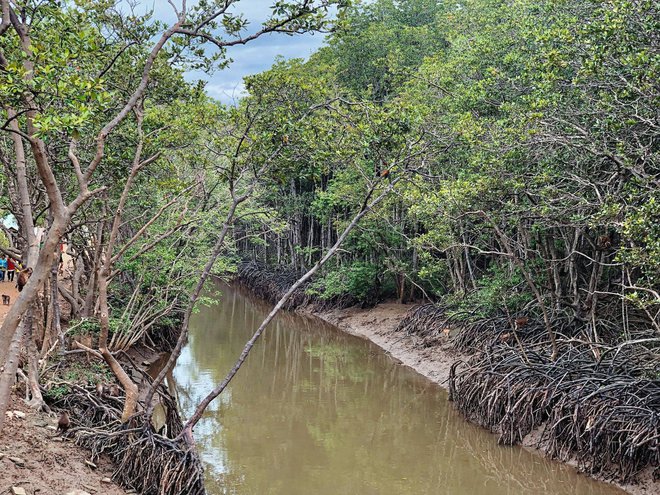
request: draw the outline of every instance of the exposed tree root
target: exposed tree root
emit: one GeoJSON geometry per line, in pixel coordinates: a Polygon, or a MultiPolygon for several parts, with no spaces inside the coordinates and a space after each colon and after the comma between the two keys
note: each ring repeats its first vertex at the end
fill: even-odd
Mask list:
{"type": "MultiPolygon", "coordinates": [[[[237,275],[237,279],[248,287],[258,297],[267,301],[274,303],[281,298],[281,297],[298,278],[293,272],[284,270],[274,270],[262,264],[254,262],[240,264],[237,275]]],[[[292,309],[304,306],[309,303],[310,296],[305,294],[305,287],[300,287],[290,298],[285,305],[284,309],[292,309]]]]}
{"type": "Polygon", "coordinates": [[[412,308],[396,329],[399,333],[419,336],[425,345],[436,344],[441,338],[449,339],[454,349],[473,357],[453,364],[449,381],[450,398],[467,418],[499,434],[499,442],[508,445],[520,443],[527,434],[542,426],[541,446],[553,457],[563,460],[575,459],[580,470],[625,482],[634,481],[638,474],[650,466],[656,468],[654,476],[660,477],[660,358],[657,351],[660,340],[648,332],[648,321],[642,321],[631,333],[637,339],[615,344],[622,336],[615,323],[600,328],[599,341],[594,341],[587,323],[569,315],[560,315],[552,322],[556,332],[559,352],[556,360],[550,360],[548,335],[542,320],[533,316],[499,315],[475,321],[435,304],[425,304],[412,308]]]}
{"type": "MultiPolygon", "coordinates": [[[[250,289],[253,294],[259,298],[275,304],[299,278],[299,274],[285,269],[274,269],[266,265],[255,262],[245,262],[240,265],[238,271],[236,279],[250,289]]],[[[283,309],[291,310],[313,304],[318,310],[331,309],[339,309],[356,305],[358,301],[347,295],[337,296],[326,300],[307,293],[308,282],[294,292],[284,305],[283,309]]]]}
{"type": "Polygon", "coordinates": [[[139,427],[129,428],[118,426],[112,429],[103,431],[86,429],[80,429],[75,434],[77,443],[90,449],[95,457],[105,453],[113,459],[117,467],[112,478],[121,485],[135,489],[144,495],[198,495],[205,494],[202,466],[195,450],[153,432],[148,424],[139,427]]]}
{"type": "MultiPolygon", "coordinates": [[[[120,421],[124,397],[100,396],[93,390],[67,383],[71,390],[67,395],[54,401],[54,405],[69,412],[73,424],[66,436],[74,438],[76,443],[91,450],[93,462],[102,454],[108,455],[117,466],[112,479],[123,487],[132,488],[145,495],[205,495],[202,464],[194,449],[182,441],[178,442],[154,432],[151,423],[146,421],[143,415],[138,415],[124,424],[120,421]]],[[[159,397],[167,409],[167,433],[174,438],[181,430],[182,424],[172,397],[164,391],[159,397]]]]}
{"type": "Polygon", "coordinates": [[[526,346],[526,358],[514,347],[500,345],[475,355],[467,362],[454,363],[450,376],[450,398],[455,401],[457,408],[470,419],[500,434],[499,441],[504,444],[518,443],[533,429],[544,426],[541,442],[550,455],[563,460],[576,459],[580,470],[627,482],[632,481],[647,466],[656,467],[655,476],[660,476],[660,384],[657,378],[658,360],[647,348],[634,344],[609,347],[592,343],[580,343],[563,341],[557,360],[551,362],[547,357],[547,343],[526,346]]]}
{"type": "Polygon", "coordinates": [[[414,335],[422,339],[424,344],[428,346],[435,344],[443,338],[448,338],[454,325],[454,321],[446,315],[446,308],[436,304],[429,303],[412,307],[398,325],[395,331],[403,333],[407,335],[414,335]]]}
{"type": "Polygon", "coordinates": [[[175,321],[171,324],[165,325],[159,325],[155,327],[145,335],[145,337],[153,348],[163,352],[170,352],[175,346],[180,333],[180,324],[182,320],[182,316],[180,313],[176,313],[170,317],[175,321]]]}
{"type": "MultiPolygon", "coordinates": [[[[548,334],[542,318],[531,311],[523,317],[501,314],[476,320],[472,320],[472,315],[437,304],[429,303],[412,307],[398,325],[396,331],[420,337],[425,345],[433,345],[443,339],[451,338],[452,347],[459,352],[471,354],[502,344],[513,346],[541,344],[548,341],[548,334]]],[[[568,314],[559,314],[554,317],[553,326],[560,340],[574,339],[590,341],[592,336],[589,325],[568,314]]],[[[615,345],[619,340],[621,332],[614,323],[608,326],[603,324],[599,336],[601,341],[615,345]]],[[[653,337],[653,333],[643,329],[650,327],[648,322],[640,319],[640,323],[635,330],[634,338],[640,339],[653,337]]]]}

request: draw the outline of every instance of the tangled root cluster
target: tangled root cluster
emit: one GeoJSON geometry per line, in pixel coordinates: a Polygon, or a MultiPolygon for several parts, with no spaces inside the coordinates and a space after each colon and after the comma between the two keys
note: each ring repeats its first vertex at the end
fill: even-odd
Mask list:
{"type": "Polygon", "coordinates": [[[395,331],[407,335],[413,335],[421,339],[422,345],[427,346],[432,346],[443,340],[447,340],[455,331],[461,325],[459,315],[448,316],[446,308],[437,304],[428,303],[412,307],[398,325],[395,331]]]}
{"type": "Polygon", "coordinates": [[[203,469],[195,450],[187,447],[178,442],[154,433],[148,424],[134,427],[135,428],[116,427],[106,431],[81,431],[76,434],[77,443],[91,450],[94,458],[107,453],[117,466],[112,478],[122,486],[133,488],[143,495],[202,495],[206,493],[204,488],[203,469]]]}
{"type": "MultiPolygon", "coordinates": [[[[236,279],[248,288],[256,296],[273,304],[277,303],[281,298],[298,279],[299,275],[291,270],[281,269],[274,269],[264,264],[253,262],[247,262],[240,265],[237,274],[236,279]]],[[[297,289],[284,305],[284,309],[291,310],[304,307],[313,304],[317,310],[344,308],[357,304],[357,300],[350,296],[345,294],[326,299],[308,293],[309,283],[307,283],[297,289]]]]}
{"type": "MultiPolygon", "coordinates": [[[[116,469],[113,474],[113,480],[123,487],[130,487],[145,495],[205,495],[202,464],[195,450],[183,441],[174,440],[154,432],[151,423],[138,415],[125,424],[121,422],[123,398],[106,396],[99,397],[94,391],[72,384],[70,393],[54,401],[55,406],[69,411],[74,426],[67,434],[78,444],[92,451],[92,460],[96,460],[102,454],[108,455],[115,462],[116,469]]],[[[183,428],[173,398],[163,390],[160,397],[167,409],[167,431],[175,437],[183,428]]]]}
{"type": "Polygon", "coordinates": [[[575,458],[581,470],[623,481],[631,481],[648,466],[655,466],[655,477],[660,476],[660,383],[657,377],[657,360],[648,349],[638,345],[623,345],[616,347],[573,342],[563,343],[560,354],[554,362],[547,358],[547,345],[529,346],[524,354],[514,347],[501,345],[475,355],[466,362],[455,362],[450,374],[450,397],[460,411],[473,421],[500,434],[499,441],[504,444],[517,444],[535,428],[543,427],[540,443],[554,457],[564,460],[575,458]]]}

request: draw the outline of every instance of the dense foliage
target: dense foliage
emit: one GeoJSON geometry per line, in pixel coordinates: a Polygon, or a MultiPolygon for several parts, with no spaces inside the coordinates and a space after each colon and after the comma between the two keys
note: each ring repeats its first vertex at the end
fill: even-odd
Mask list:
{"type": "MultiPolygon", "coordinates": [[[[276,86],[279,94],[295,94],[316,84],[350,105],[342,114],[339,127],[328,114],[312,125],[324,134],[330,153],[322,156],[306,142],[293,167],[277,162],[279,176],[259,199],[277,212],[288,228],[238,242],[242,255],[300,270],[315,261],[360,199],[362,188],[386,169],[390,177],[405,176],[396,193],[350,237],[334,265],[311,289],[330,299],[343,292],[369,304],[390,296],[406,301],[424,297],[452,302],[456,311],[468,310],[472,319],[502,312],[546,316],[550,327],[554,318],[566,318],[593,337],[616,337],[634,326],[643,332],[658,332],[660,253],[658,249],[659,202],[658,134],[659,12],[654,1],[552,2],[470,0],[456,3],[417,1],[399,3],[385,0],[357,5],[347,11],[328,45],[306,62],[284,62],[254,79],[262,87],[278,79],[295,77],[295,87],[276,86]]],[[[303,140],[307,129],[288,130],[291,140],[303,140]]]]}
{"type": "MultiPolygon", "coordinates": [[[[454,376],[455,392],[478,400],[461,402],[468,413],[481,399],[484,381],[506,361],[511,376],[527,380],[530,362],[523,347],[527,345],[551,382],[558,363],[599,375],[603,355],[644,356],[644,362],[619,371],[633,390],[643,382],[648,404],[657,400],[657,343],[660,336],[660,121],[660,10],[652,0],[515,0],[409,1],[277,0],[262,26],[249,26],[236,0],[168,2],[176,19],[170,26],[119,1],[0,1],[0,165],[0,220],[14,215],[19,229],[2,224],[0,250],[34,269],[1,325],[0,343],[0,429],[19,362],[27,364],[30,405],[43,408],[38,368],[67,344],[101,356],[125,392],[121,422],[140,410],[148,425],[156,389],[181,352],[191,314],[210,273],[229,273],[243,266],[241,277],[260,285],[260,295],[277,298],[333,248],[337,255],[295,293],[288,307],[311,302],[337,306],[372,305],[384,299],[433,302],[410,314],[406,329],[431,340],[452,326],[464,330],[454,341],[459,351],[478,350],[499,359],[472,359],[470,375],[454,376]],[[203,82],[186,83],[186,71],[227,69],[227,49],[267,34],[330,32],[326,45],[307,60],[278,60],[269,70],[246,78],[247,96],[231,108],[207,97],[203,82]],[[117,357],[135,343],[175,348],[164,369],[143,394],[117,357]]],[[[176,440],[189,446],[194,424],[226,383],[179,430],[176,440]]],[[[635,475],[651,458],[645,450],[625,466],[623,478],[635,475]]],[[[657,442],[657,415],[649,405],[642,430],[657,442]]],[[[529,419],[528,426],[553,416],[556,399],[544,395],[544,413],[529,419]]],[[[564,430],[554,437],[556,449],[569,452],[573,436],[564,430]]],[[[181,455],[177,444],[163,441],[157,456],[181,455]]],[[[200,478],[189,478],[182,463],[176,481],[201,487],[200,478]]],[[[591,458],[617,460],[604,443],[591,458]]],[[[489,426],[510,417],[487,412],[482,421],[489,426]]],[[[145,462],[123,476],[141,478],[151,464],[145,462]]],[[[153,446],[149,427],[140,441],[153,446]]]]}

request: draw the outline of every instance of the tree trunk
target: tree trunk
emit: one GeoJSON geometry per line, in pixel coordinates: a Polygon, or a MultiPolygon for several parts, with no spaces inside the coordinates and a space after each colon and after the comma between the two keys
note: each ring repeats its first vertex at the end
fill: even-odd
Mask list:
{"type": "Polygon", "coordinates": [[[89,318],[93,316],[96,299],[95,300],[98,273],[100,269],[100,256],[102,251],[103,237],[103,233],[105,222],[100,222],[97,227],[96,237],[95,235],[96,243],[92,267],[89,276],[85,297],[85,301],[82,312],[82,316],[89,318]]]}
{"type": "Polygon", "coordinates": [[[5,362],[4,369],[0,378],[0,432],[4,424],[5,414],[9,405],[11,389],[15,382],[16,373],[18,369],[20,349],[22,340],[25,333],[26,324],[24,323],[17,328],[12,337],[8,351],[8,358],[5,362]]]}
{"type": "Polygon", "coordinates": [[[41,349],[40,355],[44,357],[55,341],[58,340],[63,344],[63,336],[61,330],[59,297],[58,282],[58,260],[55,260],[51,269],[50,290],[50,305],[49,316],[50,324],[47,324],[43,343],[41,349]]]}
{"type": "Polygon", "coordinates": [[[16,112],[12,109],[7,109],[7,113],[9,120],[10,133],[14,146],[14,150],[16,158],[16,178],[21,209],[21,231],[23,236],[27,243],[23,254],[25,266],[32,266],[37,261],[39,249],[39,245],[35,233],[32,206],[28,187],[25,149],[22,137],[18,134],[19,130],[18,122],[16,118],[16,112]]]}
{"type": "Polygon", "coordinates": [[[26,335],[28,359],[28,383],[31,400],[27,403],[30,407],[40,411],[44,411],[48,412],[50,410],[46,404],[40,391],[39,378],[39,355],[33,332],[33,312],[31,308],[26,315],[26,321],[27,335],[26,335]]]}
{"type": "Polygon", "coordinates": [[[4,363],[7,358],[10,345],[22,316],[36,299],[39,291],[50,272],[55,252],[63,231],[68,222],[68,218],[55,219],[46,236],[44,244],[32,274],[16,301],[11,307],[5,318],[0,329],[0,363],[4,363]]]}

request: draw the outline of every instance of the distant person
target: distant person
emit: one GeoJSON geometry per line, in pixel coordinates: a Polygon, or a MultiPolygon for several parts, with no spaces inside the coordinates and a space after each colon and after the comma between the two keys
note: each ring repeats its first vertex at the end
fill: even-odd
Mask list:
{"type": "Polygon", "coordinates": [[[13,281],[14,279],[14,275],[16,268],[16,264],[14,260],[8,256],[7,261],[7,280],[9,281],[13,281]]]}
{"type": "Polygon", "coordinates": [[[0,282],[4,282],[5,280],[5,276],[7,269],[7,256],[5,255],[1,257],[0,258],[0,282]]]}

